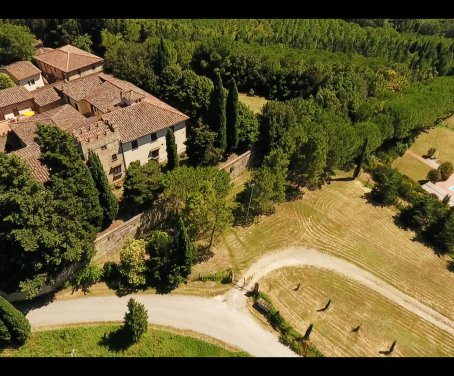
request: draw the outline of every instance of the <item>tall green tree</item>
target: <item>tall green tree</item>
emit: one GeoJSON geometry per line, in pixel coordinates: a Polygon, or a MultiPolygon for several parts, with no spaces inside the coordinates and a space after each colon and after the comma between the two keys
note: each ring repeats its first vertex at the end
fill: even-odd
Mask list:
{"type": "Polygon", "coordinates": [[[92,41],[89,34],[83,34],[82,35],[78,35],[73,39],[71,44],[81,49],[90,53],[92,53],[92,48],[91,50],[92,42],[92,41]]]}
{"type": "Polygon", "coordinates": [[[146,273],[146,262],[145,258],[146,254],[146,242],[142,239],[134,239],[128,238],[120,251],[120,262],[119,269],[121,274],[131,286],[136,287],[144,286],[146,282],[145,271],[146,273]]]}
{"type": "Polygon", "coordinates": [[[144,305],[138,302],[134,299],[130,298],[127,303],[128,311],[124,317],[123,329],[126,333],[132,342],[137,343],[143,335],[147,331],[148,325],[148,311],[146,310],[144,305]]]}
{"type": "Polygon", "coordinates": [[[118,210],[118,202],[113,194],[107,178],[98,155],[90,150],[88,156],[87,165],[89,169],[98,191],[100,204],[103,210],[103,227],[108,227],[116,217],[118,210]]]}
{"type": "Polygon", "coordinates": [[[10,23],[0,23],[0,65],[6,65],[19,60],[31,60],[34,52],[34,47],[33,45],[35,38],[30,32],[29,28],[25,26],[14,25],[10,23]]]}
{"type": "Polygon", "coordinates": [[[177,235],[176,242],[177,251],[180,256],[182,261],[181,263],[184,269],[184,276],[187,277],[191,272],[192,263],[195,256],[195,248],[187,232],[186,227],[180,215],[178,215],[177,235]]]}
{"type": "Polygon", "coordinates": [[[149,162],[142,166],[140,165],[140,161],[135,161],[131,163],[126,171],[126,174],[124,182],[123,205],[125,209],[131,212],[137,212],[142,210],[151,205],[158,196],[163,184],[161,183],[163,175],[159,163],[151,159],[149,162]]]}
{"type": "Polygon", "coordinates": [[[217,134],[216,143],[215,145],[225,152],[227,146],[226,127],[226,105],[225,90],[223,86],[221,77],[218,71],[215,75],[213,82],[214,84],[214,88],[211,95],[210,106],[208,112],[208,124],[211,130],[217,134]]]}
{"type": "Polygon", "coordinates": [[[233,77],[230,82],[226,104],[226,127],[227,147],[227,151],[230,152],[235,151],[238,145],[239,140],[238,137],[239,117],[238,100],[238,93],[236,83],[233,77]]]}
{"type": "Polygon", "coordinates": [[[177,146],[175,140],[175,136],[173,130],[170,128],[168,128],[166,134],[166,140],[167,162],[167,167],[168,171],[170,171],[179,166],[179,159],[177,151],[177,146]]]}
{"type": "Polygon", "coordinates": [[[14,81],[10,78],[10,76],[4,73],[0,73],[0,90],[8,88],[15,86],[15,85],[14,81]]]}
{"type": "Polygon", "coordinates": [[[162,73],[164,69],[168,67],[171,63],[171,55],[168,44],[167,43],[162,37],[156,51],[155,71],[158,75],[162,73]]]}
{"type": "Polygon", "coordinates": [[[185,142],[187,149],[187,154],[189,159],[189,163],[193,166],[212,166],[217,164],[222,159],[223,153],[222,149],[215,147],[215,141],[217,136],[215,132],[213,132],[205,125],[199,123],[194,125],[192,123],[188,129],[188,136],[185,142]]]}
{"type": "Polygon", "coordinates": [[[356,179],[359,175],[361,170],[362,164],[364,160],[367,148],[368,140],[368,138],[366,138],[363,145],[359,159],[357,164],[353,175],[353,179],[356,179]]]}

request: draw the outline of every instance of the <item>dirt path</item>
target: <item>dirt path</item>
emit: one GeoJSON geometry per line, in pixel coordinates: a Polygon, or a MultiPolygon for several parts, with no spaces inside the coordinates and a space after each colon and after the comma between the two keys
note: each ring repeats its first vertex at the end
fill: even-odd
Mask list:
{"type": "Polygon", "coordinates": [[[439,165],[436,161],[429,158],[425,159],[420,156],[412,151],[408,149],[405,153],[425,164],[434,169],[436,169],[440,166],[439,165]]]}
{"type": "MultiPolygon", "coordinates": [[[[421,318],[435,325],[441,329],[454,336],[454,322],[436,311],[390,285],[384,282],[372,274],[349,262],[343,259],[314,250],[301,247],[290,247],[285,250],[267,254],[254,263],[242,277],[242,280],[246,279],[247,284],[246,289],[251,290],[256,282],[269,273],[280,268],[292,266],[310,266],[322,268],[330,270],[345,276],[354,280],[382,295],[393,302],[412,312],[421,318]]],[[[236,309],[244,311],[246,308],[244,295],[240,289],[236,288],[226,293],[227,302],[236,309]]]]}
{"type": "MultiPolygon", "coordinates": [[[[314,250],[301,247],[294,247],[265,255],[255,262],[240,279],[240,284],[223,295],[211,298],[177,295],[132,295],[145,305],[149,313],[149,322],[156,324],[191,330],[210,336],[242,349],[255,356],[296,356],[293,352],[279,342],[277,337],[271,330],[267,330],[253,319],[248,313],[246,291],[252,289],[254,284],[271,271],[290,266],[310,266],[328,269],[352,279],[375,291],[454,336],[454,322],[432,309],[381,280],[372,274],[343,259],[314,250]],[[246,286],[241,285],[246,279],[246,286]]],[[[27,315],[33,329],[72,323],[122,321],[126,309],[126,303],[130,296],[122,297],[108,296],[106,297],[94,297],[57,301],[43,307],[30,311],[27,315]]]]}

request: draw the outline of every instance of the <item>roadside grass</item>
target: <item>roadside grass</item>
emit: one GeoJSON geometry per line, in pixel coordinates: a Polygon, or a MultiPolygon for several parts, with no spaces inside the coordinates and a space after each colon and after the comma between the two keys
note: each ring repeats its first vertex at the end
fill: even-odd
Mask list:
{"type": "Polygon", "coordinates": [[[255,113],[256,114],[260,113],[263,106],[267,101],[268,100],[263,97],[257,96],[247,96],[249,95],[243,93],[239,93],[238,96],[239,101],[240,101],[244,104],[249,107],[249,109],[255,113]]]}
{"type": "Polygon", "coordinates": [[[129,347],[124,351],[115,351],[103,343],[103,337],[118,329],[120,325],[97,325],[95,326],[84,326],[33,332],[29,341],[22,347],[18,349],[7,349],[0,352],[0,356],[9,357],[69,357],[74,350],[74,355],[78,357],[227,357],[248,356],[246,352],[233,351],[213,341],[208,341],[170,331],[149,327],[148,332],[141,338],[140,342],[129,347]]]}
{"type": "Polygon", "coordinates": [[[415,298],[454,320],[454,288],[454,273],[448,270],[450,257],[436,255],[433,250],[416,240],[416,234],[412,231],[399,228],[394,221],[395,212],[392,208],[375,206],[367,202],[365,195],[369,190],[359,181],[332,181],[331,185],[326,185],[320,190],[306,192],[301,200],[283,203],[277,207],[275,214],[260,219],[259,223],[246,227],[235,227],[228,230],[219,244],[214,250],[214,256],[204,263],[195,265],[191,279],[198,275],[225,270],[230,267],[237,273],[244,271],[261,255],[291,246],[305,246],[344,258],[415,298]]]}
{"type": "Polygon", "coordinates": [[[431,172],[431,167],[423,163],[419,160],[408,154],[406,154],[403,156],[398,158],[393,162],[392,167],[398,169],[402,174],[406,175],[412,179],[416,182],[420,180],[427,180],[427,175],[430,170],[431,172]]]}
{"type": "Polygon", "coordinates": [[[310,267],[300,268],[286,268],[274,271],[259,281],[260,289],[270,295],[276,308],[295,329],[303,333],[311,323],[314,325],[310,340],[326,356],[382,356],[379,352],[388,350],[393,340],[398,341],[394,351],[390,356],[454,356],[454,337],[373,291],[349,279],[327,270],[310,267]],[[330,307],[324,312],[316,312],[326,305],[331,298],[330,307]],[[351,331],[362,324],[358,332],[351,331]],[[298,290],[294,290],[299,283],[301,284],[298,290]]]}

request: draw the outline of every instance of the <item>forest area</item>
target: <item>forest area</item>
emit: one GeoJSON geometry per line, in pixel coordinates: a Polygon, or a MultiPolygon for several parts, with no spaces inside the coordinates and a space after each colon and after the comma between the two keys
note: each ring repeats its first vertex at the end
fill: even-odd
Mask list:
{"type": "MultiPolygon", "coordinates": [[[[180,282],[179,275],[189,275],[193,251],[187,238],[209,237],[211,229],[201,228],[204,218],[224,218],[223,229],[233,222],[242,224],[246,205],[251,207],[251,217],[273,213],[276,204],[287,199],[289,190],[320,188],[338,170],[369,168],[388,166],[412,144],[419,133],[454,113],[454,23],[450,20],[437,20],[245,19],[241,20],[227,19],[3,19],[0,25],[0,64],[32,59],[34,39],[40,39],[46,47],[58,47],[69,43],[105,58],[104,70],[132,83],[165,101],[189,116],[187,150],[190,166],[199,168],[196,173],[176,167],[164,180],[164,188],[155,181],[147,196],[143,191],[131,194],[130,201],[149,206],[162,189],[167,189],[164,194],[176,201],[181,197],[196,208],[186,207],[175,221],[184,235],[180,241],[181,255],[172,255],[163,269],[154,264],[154,279],[162,279],[174,260],[184,258],[173,281],[165,281],[170,289],[180,282]],[[177,187],[196,178],[209,180],[214,173],[200,170],[215,165],[232,153],[251,149],[254,145],[261,158],[260,167],[253,171],[252,179],[238,198],[240,214],[220,211],[221,201],[212,200],[213,211],[193,213],[203,204],[200,197],[190,202],[177,187]],[[257,117],[238,101],[238,91],[264,97],[269,100],[257,117]],[[195,217],[198,225],[191,224],[189,219],[195,217]]],[[[68,219],[81,239],[68,238],[67,243],[75,245],[73,254],[66,253],[60,239],[44,234],[34,243],[26,239],[28,224],[14,220],[0,224],[0,240],[23,255],[11,268],[0,258],[0,273],[11,276],[8,286],[0,286],[13,290],[20,284],[35,293],[38,287],[76,261],[89,261],[93,252],[91,243],[102,221],[102,211],[96,203],[85,200],[85,204],[75,210],[81,223],[77,226],[68,219]],[[34,252],[26,251],[48,248],[49,238],[59,245],[54,253],[45,252],[34,260],[41,265],[39,270],[22,267],[34,252]],[[29,282],[17,279],[19,270],[29,282]]],[[[40,193],[32,199],[43,202],[66,201],[73,194],[81,199],[92,197],[93,183],[83,190],[76,188],[79,177],[90,180],[79,166],[74,168],[74,188],[72,193],[58,185],[60,177],[55,173],[54,195],[49,198],[37,181],[26,184],[27,194],[40,193]]],[[[442,233],[436,241],[444,251],[450,251],[454,245],[452,229],[453,215],[441,208],[434,221],[442,233]]],[[[8,184],[0,184],[0,196],[5,198],[0,206],[3,216],[11,215],[18,198],[8,198],[8,190],[19,189],[18,182],[8,174],[8,184]]],[[[166,236],[160,233],[151,247],[157,249],[171,247],[166,236]]],[[[227,196],[228,183],[225,176],[219,176],[217,185],[222,199],[227,196]]],[[[6,158],[0,159],[0,169],[23,169],[6,158]]],[[[202,184],[192,189],[207,189],[216,197],[216,187],[202,184]]],[[[377,181],[390,185],[386,173],[382,173],[377,181]]],[[[77,157],[64,139],[75,166],[77,157]]],[[[49,146],[48,159],[58,152],[49,146]]],[[[43,222],[58,226],[43,214],[43,222]]],[[[50,142],[43,128],[42,143],[50,142]]],[[[31,181],[29,173],[24,173],[23,178],[31,181]]],[[[419,195],[415,204],[423,206],[419,195]]],[[[5,261],[12,254],[4,252],[5,261]]]]}

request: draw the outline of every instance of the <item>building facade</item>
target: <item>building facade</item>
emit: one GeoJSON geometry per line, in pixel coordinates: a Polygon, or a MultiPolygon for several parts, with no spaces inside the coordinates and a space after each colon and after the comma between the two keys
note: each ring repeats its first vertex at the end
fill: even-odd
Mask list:
{"type": "Polygon", "coordinates": [[[32,91],[45,85],[43,79],[41,75],[41,71],[37,68],[29,61],[19,61],[6,66],[0,67],[0,72],[5,73],[18,85],[23,87],[29,91],[32,91]]]}

